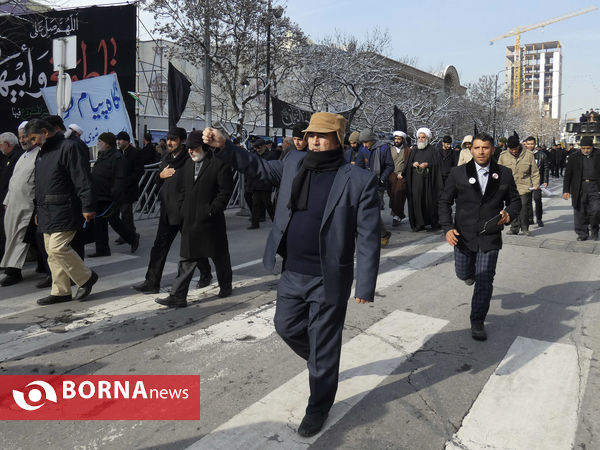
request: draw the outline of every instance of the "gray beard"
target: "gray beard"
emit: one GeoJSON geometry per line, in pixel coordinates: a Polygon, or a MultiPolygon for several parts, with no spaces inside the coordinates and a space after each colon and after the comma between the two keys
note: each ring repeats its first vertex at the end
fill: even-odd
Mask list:
{"type": "Polygon", "coordinates": [[[417,149],[422,150],[426,148],[428,144],[428,142],[417,142],[417,149]]]}

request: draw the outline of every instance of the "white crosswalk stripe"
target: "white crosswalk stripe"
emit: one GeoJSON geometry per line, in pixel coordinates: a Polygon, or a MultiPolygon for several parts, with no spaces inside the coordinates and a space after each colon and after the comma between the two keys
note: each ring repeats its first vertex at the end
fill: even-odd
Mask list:
{"type": "Polygon", "coordinates": [[[517,337],[506,355],[489,379],[464,420],[460,429],[446,445],[446,450],[465,449],[475,450],[495,448],[516,449],[568,450],[574,448],[574,440],[577,427],[580,401],[583,397],[592,354],[591,350],[567,344],[546,342],[522,337],[517,337]]]}
{"type": "Polygon", "coordinates": [[[295,429],[302,419],[309,394],[308,387],[308,371],[304,371],[222,425],[189,448],[217,450],[286,448],[286,450],[304,449],[324,432],[341,419],[346,413],[383,380],[409,356],[416,351],[433,335],[441,330],[448,322],[443,320],[401,311],[394,311],[385,318],[376,323],[347,343],[343,345],[340,367],[340,381],[335,403],[321,433],[311,438],[300,438],[296,433],[295,429]]]}

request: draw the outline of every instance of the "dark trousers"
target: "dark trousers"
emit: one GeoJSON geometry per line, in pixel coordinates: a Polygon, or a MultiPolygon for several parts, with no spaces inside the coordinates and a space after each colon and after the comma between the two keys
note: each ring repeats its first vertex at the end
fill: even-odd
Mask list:
{"type": "Polygon", "coordinates": [[[253,193],[250,191],[245,191],[244,194],[244,198],[248,207],[248,208],[251,212],[252,210],[253,201],[252,203],[253,193]]]}
{"type": "Polygon", "coordinates": [[[38,266],[42,266],[44,271],[48,276],[51,276],[51,272],[48,263],[48,256],[45,248],[44,241],[43,233],[36,232],[35,237],[38,254],[38,266]]]}
{"type": "Polygon", "coordinates": [[[150,255],[150,259],[145,279],[153,286],[160,286],[160,283],[166,260],[168,254],[171,246],[180,229],[180,225],[168,225],[166,215],[161,214],[155,239],[150,255]]]}
{"type": "Polygon", "coordinates": [[[3,204],[0,204],[0,260],[2,260],[3,256],[4,256],[6,243],[6,238],[4,224],[5,209],[3,204]]]}
{"type": "Polygon", "coordinates": [[[397,178],[397,174],[393,172],[388,179],[387,191],[390,198],[390,207],[394,216],[398,216],[401,220],[405,218],[404,210],[406,197],[406,182],[404,178],[400,179],[397,178]]]}
{"type": "MultiPolygon", "coordinates": [[[[379,224],[380,232],[380,237],[384,238],[387,234],[387,231],[382,217],[380,212],[380,226],[379,224]]],[[[380,210],[385,208],[384,207],[384,190],[379,190],[378,193],[379,202],[380,206],[380,210]]]]}
{"type": "Polygon", "coordinates": [[[598,234],[600,219],[600,195],[596,183],[583,182],[580,202],[581,208],[574,208],[574,227],[575,231],[579,237],[588,237],[589,233],[588,226],[591,227],[591,231],[594,235],[598,234]]]}
{"type": "MultiPolygon", "coordinates": [[[[105,216],[94,218],[94,234],[97,253],[110,253],[109,239],[108,234],[108,225],[110,224],[114,231],[118,233],[121,238],[130,245],[132,245],[135,239],[135,231],[125,225],[118,215],[118,207],[114,207],[107,212],[105,216]]],[[[98,202],[98,208],[102,213],[108,208],[109,204],[98,202]]]]}
{"type": "Polygon", "coordinates": [[[485,252],[481,251],[475,252],[455,246],[454,249],[455,269],[457,277],[462,280],[475,279],[474,292],[473,292],[470,317],[471,323],[483,323],[488,312],[491,298],[493,291],[493,283],[499,252],[499,250],[492,250],[485,252]]]}
{"type": "MultiPolygon", "coordinates": [[[[532,196],[533,202],[535,206],[535,212],[536,222],[540,222],[542,219],[543,212],[542,197],[542,193],[541,189],[532,191],[532,196]]],[[[533,208],[530,204],[528,214],[529,224],[533,224],[534,220],[533,219],[533,208]]]]}
{"type": "Polygon", "coordinates": [[[532,197],[532,193],[530,192],[526,194],[520,195],[521,204],[522,204],[520,215],[512,220],[511,225],[511,229],[517,232],[520,230],[527,231],[529,228],[529,211],[531,208],[532,197]]]}
{"type": "Polygon", "coordinates": [[[272,221],[274,217],[274,206],[271,199],[272,191],[253,191],[252,201],[251,220],[252,224],[258,226],[260,219],[264,214],[265,208],[270,217],[272,221]]]}
{"type": "Polygon", "coordinates": [[[133,211],[133,207],[132,203],[123,203],[118,208],[121,220],[126,227],[136,232],[136,229],[134,221],[133,211]]]}
{"type": "MultiPolygon", "coordinates": [[[[178,275],[172,285],[170,295],[179,299],[185,300],[189,289],[189,285],[193,277],[196,267],[200,269],[201,276],[209,277],[211,272],[208,258],[181,258],[179,262],[178,271],[178,275]]],[[[232,271],[229,250],[220,253],[212,258],[215,268],[219,287],[224,288],[230,288],[232,284],[232,271]]]]}
{"type": "Polygon", "coordinates": [[[310,396],[306,410],[307,414],[328,412],[333,404],[338,384],[343,325],[346,313],[347,299],[326,299],[322,277],[302,274],[286,270],[282,274],[279,282],[274,322],[276,331],[295,353],[307,361],[309,376],[310,396]]]}

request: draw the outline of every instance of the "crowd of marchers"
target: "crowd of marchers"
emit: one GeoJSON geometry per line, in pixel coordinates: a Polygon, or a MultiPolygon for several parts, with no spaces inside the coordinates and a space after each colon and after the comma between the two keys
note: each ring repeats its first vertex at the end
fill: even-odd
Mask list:
{"type": "Polygon", "coordinates": [[[77,285],[75,300],[88,298],[99,276],[84,264],[84,245],[95,242],[95,256],[110,256],[108,224],[135,253],[140,243],[132,212],[139,195],[139,181],[145,166],[161,159],[153,181],[159,190],[160,214],[144,280],[132,288],[147,294],[158,294],[167,256],[176,236],[181,235],[178,272],[167,297],[156,298],[156,302],[167,307],[185,307],[192,278],[199,269],[198,288],[210,285],[213,260],[221,298],[232,294],[232,275],[225,210],[234,191],[234,170],[243,175],[245,200],[251,213],[248,229],[256,229],[269,218],[271,227],[263,258],[266,269],[273,271],[277,254],[283,259],[274,320],[276,330],[296,354],[307,360],[311,395],[298,433],[307,437],[319,432],[333,403],[337,387],[342,330],[353,281],[355,301],[360,304],[374,301],[381,247],[388,245],[391,234],[382,215],[388,195],[392,229],[407,218],[412,232],[440,231],[453,248],[456,276],[473,288],[470,319],[473,340],[488,339],[484,323],[489,307],[504,226],[509,234],[529,235],[530,225],[543,226],[542,194],[562,177],[563,199],[572,201],[577,240],[597,239],[600,214],[600,156],[590,137],[581,137],[579,149],[539,146],[532,135],[522,140],[515,134],[497,143],[486,133],[465,136],[454,149],[451,135],[435,139],[430,128],[418,128],[413,145],[404,131],[395,130],[391,140],[379,138],[371,129],[350,132],[342,115],[317,111],[308,122],[298,123],[279,148],[268,139],[256,138],[242,144],[212,128],[189,132],[182,128],[170,128],[164,145],[154,146],[150,135],[144,136],[144,147],[138,150],[127,133],[103,133],[98,137],[97,156],[91,162],[90,151],[80,137],[84,131],[74,124],[67,130],[59,116],[34,119],[20,125],[17,136],[9,132],[0,135],[0,199],[2,203],[2,287],[22,281],[22,270],[30,246],[37,250],[38,270],[46,275],[37,286],[52,290],[37,302],[42,306],[73,300],[71,285],[77,285]]]}

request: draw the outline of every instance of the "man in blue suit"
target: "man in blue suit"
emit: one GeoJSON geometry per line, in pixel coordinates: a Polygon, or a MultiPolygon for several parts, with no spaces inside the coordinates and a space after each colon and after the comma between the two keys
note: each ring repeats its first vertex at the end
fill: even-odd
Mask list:
{"type": "Polygon", "coordinates": [[[228,162],[234,169],[280,187],[272,229],[265,248],[263,263],[268,270],[273,271],[277,252],[283,257],[283,270],[278,288],[275,321],[275,329],[293,351],[306,360],[309,372],[310,397],[305,415],[297,431],[305,437],[313,436],[321,430],[335,398],[338,381],[343,326],[354,273],[353,261],[356,248],[357,268],[355,295],[357,303],[373,302],[380,256],[378,180],[373,174],[347,163],[343,155],[345,120],[341,115],[318,111],[312,115],[308,128],[304,130],[308,144],[308,152],[289,152],[283,160],[267,161],[236,147],[215,129],[207,128],[204,132],[204,142],[210,146],[221,149],[214,156],[228,162]]]}

